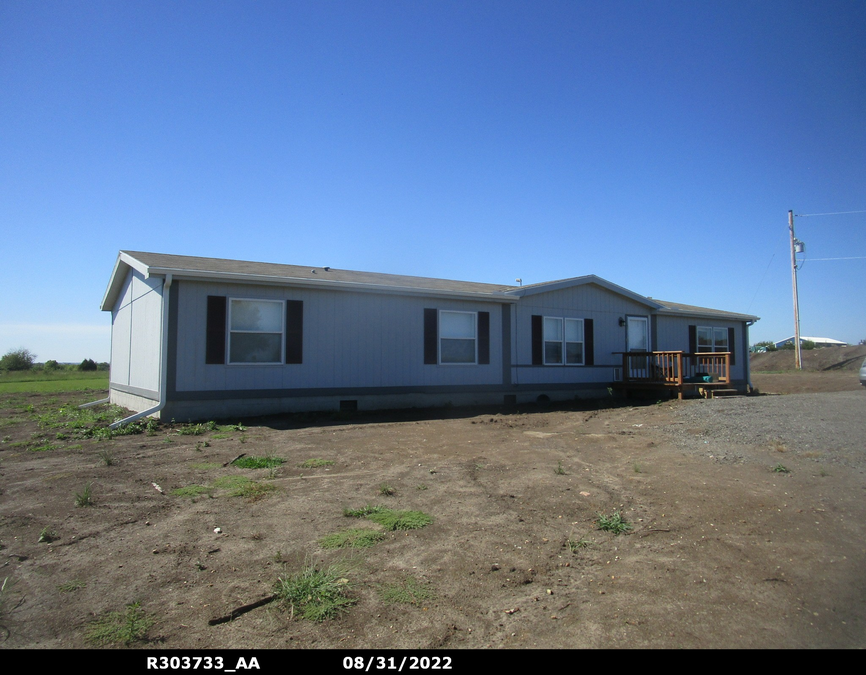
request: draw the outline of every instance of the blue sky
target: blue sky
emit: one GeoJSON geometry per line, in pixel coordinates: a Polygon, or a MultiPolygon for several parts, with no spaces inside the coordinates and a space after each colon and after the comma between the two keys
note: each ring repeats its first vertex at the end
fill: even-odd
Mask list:
{"type": "MultiPolygon", "coordinates": [[[[26,346],[42,360],[109,359],[110,316],[98,309],[119,249],[266,261],[500,283],[528,283],[593,274],[651,297],[759,315],[751,340],[780,339],[793,333],[787,214],[866,211],[866,3],[855,1],[496,1],[68,2],[7,0],[0,4],[0,284],[0,353],[26,346]]],[[[801,333],[855,342],[866,337],[866,213],[796,218],[796,231],[808,249],[800,277],[801,333]]]]}

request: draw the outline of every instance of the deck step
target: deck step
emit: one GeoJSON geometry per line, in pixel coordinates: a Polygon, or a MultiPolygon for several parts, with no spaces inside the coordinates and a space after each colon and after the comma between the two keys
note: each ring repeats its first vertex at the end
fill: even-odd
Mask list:
{"type": "Polygon", "coordinates": [[[736,396],[741,393],[736,389],[730,388],[721,389],[721,388],[709,390],[711,398],[727,396],[736,396]]]}

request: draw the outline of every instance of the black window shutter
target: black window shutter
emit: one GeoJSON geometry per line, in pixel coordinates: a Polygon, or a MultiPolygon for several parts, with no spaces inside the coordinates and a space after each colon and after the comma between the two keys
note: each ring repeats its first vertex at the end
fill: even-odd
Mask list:
{"type": "Polygon", "coordinates": [[[594,365],[594,328],[592,319],[584,319],[584,361],[585,365],[594,365]]]}
{"type": "Polygon", "coordinates": [[[690,353],[697,353],[697,334],[695,325],[688,325],[688,336],[689,344],[688,349],[690,353]]]}
{"type": "Polygon", "coordinates": [[[735,365],[735,329],[732,327],[728,327],[728,349],[730,352],[730,365],[735,365]]]}
{"type": "Polygon", "coordinates": [[[438,364],[438,311],[434,308],[424,308],[424,364],[438,364]]]}
{"type": "Polygon", "coordinates": [[[286,326],[285,359],[285,364],[301,364],[303,357],[303,301],[292,300],[288,300],[286,310],[286,326]]]}
{"type": "Polygon", "coordinates": [[[226,348],[226,326],[227,300],[225,296],[208,296],[207,300],[206,337],[206,364],[225,364],[226,348]]]}
{"type": "Polygon", "coordinates": [[[479,364],[490,364],[490,312],[478,312],[478,360],[479,364]]]}
{"type": "Polygon", "coordinates": [[[532,363],[534,365],[543,365],[543,317],[540,315],[531,315],[532,363]]]}

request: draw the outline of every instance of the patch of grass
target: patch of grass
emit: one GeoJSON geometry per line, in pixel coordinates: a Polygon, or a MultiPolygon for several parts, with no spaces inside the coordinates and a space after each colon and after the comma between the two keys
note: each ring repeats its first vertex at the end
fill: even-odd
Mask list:
{"type": "Polygon", "coordinates": [[[126,606],[125,610],[121,612],[112,612],[90,623],[85,635],[86,641],[95,646],[105,646],[115,644],[122,644],[127,645],[146,640],[147,632],[154,622],[153,618],[147,615],[141,608],[139,602],[135,602],[126,606]]]}
{"type": "Polygon", "coordinates": [[[28,447],[28,450],[35,452],[44,452],[53,451],[59,449],[59,446],[54,445],[47,441],[37,445],[28,447]]]}
{"type": "Polygon", "coordinates": [[[334,465],[334,461],[317,458],[311,458],[299,464],[299,468],[316,468],[334,465]]]}
{"type": "Polygon", "coordinates": [[[88,482],[84,487],[81,493],[76,493],[75,496],[74,503],[76,507],[88,507],[93,506],[92,488],[92,484],[88,482]]]}
{"type": "Polygon", "coordinates": [[[791,472],[790,469],[789,469],[780,463],[773,467],[773,472],[787,474],[791,472]]]}
{"type": "Polygon", "coordinates": [[[86,582],[79,580],[72,580],[57,586],[57,590],[62,593],[68,593],[73,592],[82,588],[86,587],[86,582]]]}
{"type": "Polygon", "coordinates": [[[564,469],[561,461],[559,461],[557,466],[554,470],[555,475],[566,475],[566,471],[564,469]]]}
{"type": "Polygon", "coordinates": [[[260,457],[252,456],[245,456],[234,460],[233,464],[240,468],[253,469],[257,469],[277,467],[283,464],[286,460],[282,458],[271,456],[260,457]]]}
{"type": "Polygon", "coordinates": [[[280,576],[276,584],[275,591],[278,600],[292,615],[296,613],[303,618],[311,621],[320,622],[339,616],[358,601],[349,596],[350,583],[346,575],[348,571],[343,565],[333,565],[321,570],[310,564],[302,571],[292,575],[285,574],[280,576]]]}
{"type": "Polygon", "coordinates": [[[246,498],[252,500],[257,500],[263,498],[269,493],[277,489],[275,485],[268,483],[258,483],[244,476],[225,476],[216,480],[213,484],[215,488],[225,489],[229,490],[229,496],[246,498]]]}
{"type": "Polygon", "coordinates": [[[57,539],[57,535],[56,531],[49,527],[44,527],[40,532],[39,538],[37,543],[50,543],[57,539]]]}
{"type": "Polygon", "coordinates": [[[353,528],[334,533],[321,538],[319,541],[320,546],[326,549],[349,548],[368,548],[385,539],[386,535],[382,531],[360,528],[353,528]]]}
{"type": "Polygon", "coordinates": [[[193,498],[198,497],[204,494],[210,494],[213,490],[213,488],[202,485],[190,485],[172,490],[171,493],[176,496],[187,498],[193,498]]]}
{"type": "Polygon", "coordinates": [[[189,424],[181,426],[176,433],[179,435],[191,435],[198,436],[210,431],[214,431],[218,428],[215,422],[210,421],[205,423],[189,424]]]}
{"type": "Polygon", "coordinates": [[[417,486],[416,487],[417,490],[421,490],[421,491],[429,489],[428,488],[428,486],[426,484],[422,483],[417,486]]]}
{"type": "Polygon", "coordinates": [[[383,496],[393,496],[396,494],[396,490],[390,485],[386,484],[382,484],[379,488],[379,494],[383,496]]]}
{"type": "Polygon", "coordinates": [[[370,505],[368,504],[356,509],[345,508],[342,514],[346,517],[353,517],[358,518],[365,517],[371,514],[378,513],[384,511],[385,507],[374,505],[370,505]]]}
{"type": "Polygon", "coordinates": [[[106,466],[112,466],[115,462],[114,456],[111,449],[106,448],[100,450],[97,454],[102,463],[106,466]]]}
{"type": "Polygon", "coordinates": [[[642,473],[642,468],[639,463],[635,462],[633,465],[633,471],[636,473],[642,473]]]}
{"type": "Polygon", "coordinates": [[[609,515],[599,513],[596,521],[596,525],[599,530],[610,532],[616,535],[625,533],[634,527],[624,518],[620,512],[615,511],[609,515]]]}
{"type": "Polygon", "coordinates": [[[387,603],[393,603],[412,604],[417,605],[426,600],[430,600],[436,598],[435,594],[427,584],[420,582],[413,577],[409,577],[404,580],[396,583],[384,585],[379,589],[379,595],[382,600],[387,603]]]}
{"type": "Polygon", "coordinates": [[[410,530],[423,528],[433,522],[432,517],[420,511],[399,511],[388,509],[383,510],[367,515],[368,519],[381,525],[384,529],[389,531],[400,530],[410,530]]]}
{"type": "Polygon", "coordinates": [[[588,548],[591,544],[591,542],[584,538],[577,539],[569,538],[566,542],[566,546],[570,552],[576,554],[582,549],[588,548]]]}
{"type": "Polygon", "coordinates": [[[36,369],[25,371],[10,371],[0,373],[0,394],[11,393],[71,392],[91,389],[108,390],[108,371],[45,371],[36,369]]]}

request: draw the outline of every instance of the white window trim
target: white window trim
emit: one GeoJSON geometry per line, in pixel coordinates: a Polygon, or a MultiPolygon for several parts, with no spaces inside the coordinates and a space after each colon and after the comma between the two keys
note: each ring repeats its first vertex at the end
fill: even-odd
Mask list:
{"type": "Polygon", "coordinates": [[[235,366],[263,366],[284,365],[286,332],[286,318],[285,301],[266,298],[228,297],[226,365],[235,366]],[[231,342],[233,334],[257,334],[276,335],[273,331],[232,330],[232,307],[234,301],[243,301],[279,304],[281,307],[280,312],[281,320],[280,360],[272,362],[231,361],[231,342]]]}
{"type": "Polygon", "coordinates": [[[439,309],[437,325],[437,356],[439,365],[450,366],[469,366],[478,365],[478,312],[459,310],[451,310],[439,309]],[[470,339],[468,338],[450,338],[442,337],[442,315],[446,313],[455,314],[466,314],[473,315],[474,319],[474,333],[473,337],[474,345],[474,360],[471,362],[448,362],[442,360],[442,340],[455,339],[470,339]]]}
{"type": "Polygon", "coordinates": [[[544,316],[542,319],[542,361],[544,365],[553,366],[559,366],[580,367],[585,366],[586,360],[586,345],[585,324],[583,318],[561,317],[552,317],[544,316]],[[560,321],[562,338],[560,342],[562,347],[562,362],[548,362],[547,357],[546,344],[550,342],[558,342],[555,340],[547,340],[544,333],[544,322],[551,319],[560,321]],[[566,321],[580,322],[581,326],[581,331],[584,339],[581,341],[567,341],[566,321]],[[581,344],[582,363],[567,363],[567,344],[581,344]]]}
{"type": "Polygon", "coordinates": [[[725,348],[721,350],[717,348],[716,335],[716,331],[723,331],[725,343],[729,343],[728,335],[729,337],[728,327],[716,326],[696,326],[696,346],[697,353],[720,353],[731,352],[730,344],[726,344],[725,348]],[[700,343],[700,330],[707,330],[711,332],[712,338],[712,348],[708,350],[702,350],[700,343]]]}

